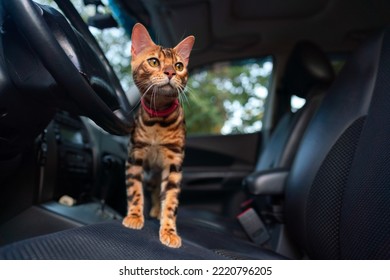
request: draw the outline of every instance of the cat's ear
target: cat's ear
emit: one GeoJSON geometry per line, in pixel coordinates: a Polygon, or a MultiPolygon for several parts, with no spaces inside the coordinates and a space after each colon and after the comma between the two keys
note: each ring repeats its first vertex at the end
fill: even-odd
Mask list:
{"type": "Polygon", "coordinates": [[[150,36],[147,30],[142,24],[138,23],[136,23],[133,28],[132,32],[131,41],[131,54],[133,58],[146,48],[150,47],[155,46],[155,45],[150,36]]]}
{"type": "Polygon", "coordinates": [[[190,54],[195,41],[195,37],[193,36],[188,36],[188,37],[181,41],[174,49],[180,56],[184,61],[186,67],[190,59],[189,58],[190,54]]]}

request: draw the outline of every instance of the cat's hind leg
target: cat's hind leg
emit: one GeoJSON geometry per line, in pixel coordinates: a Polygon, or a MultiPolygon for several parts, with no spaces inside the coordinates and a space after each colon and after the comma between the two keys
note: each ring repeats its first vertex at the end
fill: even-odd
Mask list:
{"type": "Polygon", "coordinates": [[[152,190],[151,197],[152,207],[150,211],[150,215],[153,219],[154,218],[160,219],[161,206],[160,199],[160,187],[156,187],[152,190]]]}

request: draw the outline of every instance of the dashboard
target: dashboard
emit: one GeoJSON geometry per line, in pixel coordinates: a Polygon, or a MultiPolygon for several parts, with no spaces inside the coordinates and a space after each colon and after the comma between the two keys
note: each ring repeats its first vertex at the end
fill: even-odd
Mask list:
{"type": "MultiPolygon", "coordinates": [[[[86,202],[94,199],[103,200],[109,199],[106,190],[111,189],[116,189],[117,187],[108,186],[108,180],[101,180],[103,174],[111,179],[116,178],[122,178],[124,170],[124,165],[127,155],[127,147],[128,137],[118,136],[114,136],[105,132],[96,126],[92,121],[87,118],[73,115],[65,111],[58,111],[44,132],[39,138],[38,143],[39,150],[38,155],[38,161],[42,163],[39,168],[41,169],[39,181],[39,202],[46,202],[50,200],[58,200],[65,195],[71,197],[79,203],[86,202]]],[[[113,180],[117,184],[122,184],[117,180],[113,180]]]]}

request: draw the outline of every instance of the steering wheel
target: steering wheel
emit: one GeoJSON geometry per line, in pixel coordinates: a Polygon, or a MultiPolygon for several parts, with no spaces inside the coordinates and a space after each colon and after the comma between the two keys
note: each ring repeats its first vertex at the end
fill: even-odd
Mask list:
{"type": "Polygon", "coordinates": [[[72,102],[75,102],[82,114],[90,118],[98,125],[108,132],[117,135],[125,135],[129,133],[133,124],[133,119],[131,116],[133,112],[132,107],[118,81],[113,70],[104,56],[103,62],[101,62],[102,56],[98,58],[103,65],[106,72],[104,76],[106,83],[99,87],[100,91],[105,91],[110,92],[113,97],[117,102],[117,108],[110,108],[109,104],[93,86],[90,80],[86,79],[77,67],[69,54],[67,55],[64,49],[53,34],[43,16],[43,10],[31,0],[3,0],[2,4],[7,15],[11,17],[20,32],[32,47],[44,66],[58,84],[65,90],[72,102]]]}

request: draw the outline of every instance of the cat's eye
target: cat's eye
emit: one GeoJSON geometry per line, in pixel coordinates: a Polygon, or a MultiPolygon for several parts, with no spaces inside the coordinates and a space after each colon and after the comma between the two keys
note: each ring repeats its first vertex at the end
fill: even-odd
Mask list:
{"type": "Polygon", "coordinates": [[[156,58],[150,58],[147,60],[149,65],[153,67],[157,67],[160,66],[160,63],[158,59],[156,58]]]}
{"type": "Polygon", "coordinates": [[[175,70],[177,71],[181,71],[185,68],[184,67],[183,63],[179,62],[175,64],[175,70]]]}

